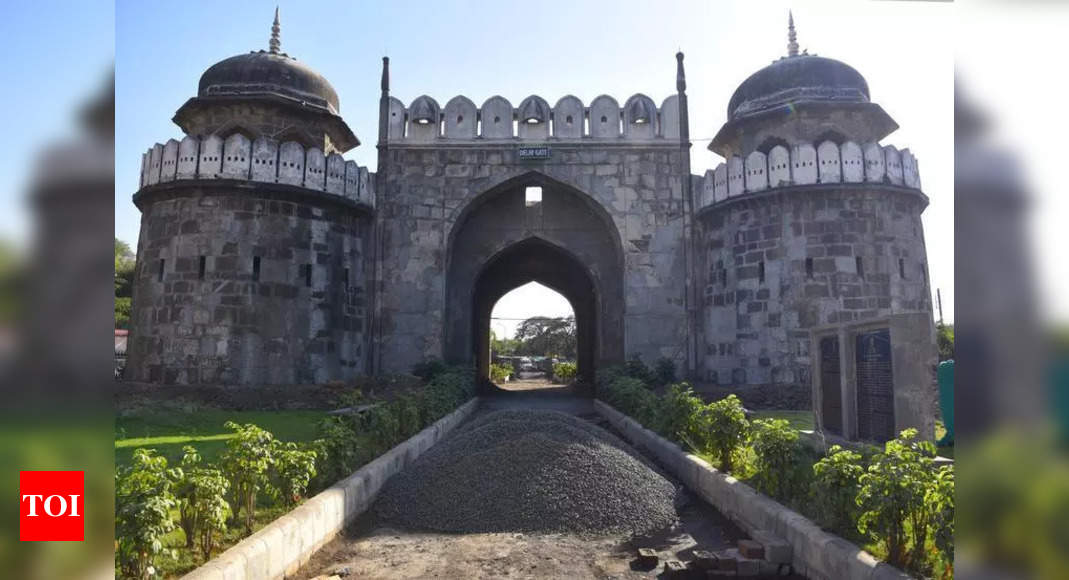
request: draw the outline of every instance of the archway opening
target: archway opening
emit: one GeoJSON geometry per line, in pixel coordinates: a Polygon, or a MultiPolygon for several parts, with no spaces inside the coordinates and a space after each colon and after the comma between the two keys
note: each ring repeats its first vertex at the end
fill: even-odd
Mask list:
{"type": "Polygon", "coordinates": [[[529,282],[510,291],[497,300],[491,312],[490,325],[490,380],[498,387],[510,391],[524,391],[566,388],[575,381],[577,368],[577,327],[572,304],[561,294],[537,282],[529,282]]]}
{"type": "Polygon", "coordinates": [[[473,294],[473,306],[472,335],[476,337],[474,358],[479,375],[489,390],[502,391],[491,380],[490,366],[492,359],[490,335],[493,307],[508,293],[531,282],[535,282],[557,293],[567,301],[574,315],[576,376],[576,384],[592,386],[596,355],[596,331],[599,301],[596,286],[590,274],[580,261],[563,248],[536,237],[531,237],[510,246],[493,257],[477,276],[473,294]]]}
{"type": "Polygon", "coordinates": [[[577,383],[582,386],[573,392],[586,396],[594,395],[594,375],[598,365],[623,361],[624,323],[623,261],[620,237],[613,220],[599,201],[568,184],[534,171],[506,180],[478,195],[462,208],[449,235],[446,287],[447,308],[442,344],[445,360],[459,364],[475,364],[485,392],[505,392],[490,381],[491,344],[489,340],[493,307],[506,293],[534,281],[560,294],[570,304],[575,319],[577,383]]]}

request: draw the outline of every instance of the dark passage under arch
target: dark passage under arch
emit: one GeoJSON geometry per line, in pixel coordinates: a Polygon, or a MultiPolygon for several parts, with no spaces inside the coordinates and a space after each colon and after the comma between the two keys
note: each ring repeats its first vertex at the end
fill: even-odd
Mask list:
{"type": "Polygon", "coordinates": [[[593,281],[580,263],[566,251],[538,238],[529,238],[502,251],[489,262],[477,279],[473,299],[472,335],[476,337],[475,359],[480,378],[488,376],[490,348],[489,341],[490,318],[493,307],[501,297],[512,290],[529,282],[537,282],[559,293],[571,304],[576,320],[577,342],[577,360],[579,373],[586,383],[592,383],[596,364],[595,357],[597,302],[596,290],[593,281]]]}
{"type": "Polygon", "coordinates": [[[537,282],[561,294],[571,305],[576,318],[578,374],[584,383],[591,386],[598,365],[623,361],[623,263],[619,234],[605,209],[587,194],[543,174],[531,172],[506,181],[479,196],[466,207],[449,237],[446,320],[443,347],[447,361],[475,365],[486,389],[495,389],[489,379],[489,324],[493,306],[504,294],[528,282],[537,282]],[[525,193],[526,187],[541,187],[541,200],[531,203],[525,193]]]}

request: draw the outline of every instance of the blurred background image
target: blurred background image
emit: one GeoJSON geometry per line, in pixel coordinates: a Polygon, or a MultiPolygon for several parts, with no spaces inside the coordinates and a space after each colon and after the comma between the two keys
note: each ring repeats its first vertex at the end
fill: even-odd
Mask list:
{"type": "MultiPolygon", "coordinates": [[[[1065,3],[979,0],[954,3],[956,27],[945,34],[956,49],[954,220],[938,227],[953,228],[956,251],[954,304],[956,379],[955,392],[957,484],[956,571],[962,578],[1069,578],[1069,300],[1069,259],[1065,255],[1069,197],[1061,192],[1069,123],[1061,106],[1068,82],[1063,73],[1069,10],[1065,3]]],[[[111,577],[113,562],[113,428],[110,392],[114,369],[115,294],[128,261],[115,247],[114,199],[129,199],[129,183],[117,195],[114,172],[115,79],[115,14],[125,3],[91,1],[10,3],[0,21],[0,37],[5,41],[5,127],[9,133],[8,149],[0,158],[4,183],[0,197],[0,497],[16,498],[19,470],[84,470],[86,474],[86,543],[19,543],[16,502],[0,503],[0,578],[111,577]]],[[[895,42],[908,42],[909,31],[885,31],[872,23],[880,41],[893,51],[895,42]]]]}

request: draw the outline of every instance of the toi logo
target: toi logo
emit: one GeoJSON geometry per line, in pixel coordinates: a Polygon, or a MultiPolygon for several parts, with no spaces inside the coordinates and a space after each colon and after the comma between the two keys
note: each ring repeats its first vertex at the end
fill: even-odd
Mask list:
{"type": "Polygon", "coordinates": [[[20,541],[84,541],[84,471],[20,471],[19,481],[20,515],[20,541]]]}

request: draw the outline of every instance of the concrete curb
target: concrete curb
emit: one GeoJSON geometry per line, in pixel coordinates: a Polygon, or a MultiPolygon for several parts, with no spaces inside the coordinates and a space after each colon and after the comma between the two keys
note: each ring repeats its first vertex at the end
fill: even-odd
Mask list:
{"type": "Polygon", "coordinates": [[[758,492],[735,478],[720,472],[700,458],[689,453],[601,401],[594,400],[594,409],[629,441],[642,447],[693,491],[737,524],[750,536],[761,530],[770,531],[792,545],[792,565],[797,572],[813,580],[904,580],[912,577],[881,561],[846,540],[824,531],[815,523],[758,492]]]}
{"type": "Polygon", "coordinates": [[[353,522],[372,504],[384,483],[430,448],[462,422],[477,408],[480,399],[473,398],[449,414],[340,481],[183,577],[189,580],[281,579],[293,575],[320,548],[353,522]]]}

